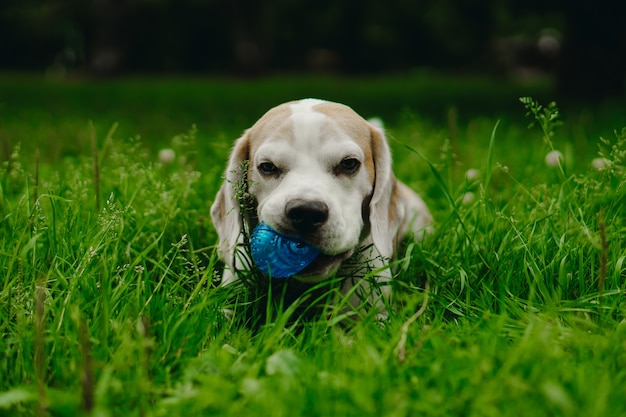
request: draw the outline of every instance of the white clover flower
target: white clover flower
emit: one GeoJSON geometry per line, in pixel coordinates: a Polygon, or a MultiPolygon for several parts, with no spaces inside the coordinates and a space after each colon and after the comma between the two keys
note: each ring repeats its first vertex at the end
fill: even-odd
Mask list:
{"type": "Polygon", "coordinates": [[[462,202],[465,206],[466,205],[471,203],[475,198],[475,196],[473,192],[467,192],[463,195],[462,202]]]}
{"type": "Polygon", "coordinates": [[[477,179],[479,178],[480,172],[479,170],[474,168],[471,168],[467,170],[465,174],[466,179],[470,181],[477,179]]]}
{"type": "Polygon", "coordinates": [[[160,162],[167,165],[167,164],[171,164],[175,160],[176,156],[175,152],[173,149],[165,148],[166,149],[161,149],[159,152],[159,158],[160,162]]]}
{"type": "Polygon", "coordinates": [[[599,171],[604,169],[608,166],[610,161],[608,159],[600,157],[596,157],[598,158],[594,158],[591,162],[592,167],[599,171]]]}
{"type": "Polygon", "coordinates": [[[561,152],[557,150],[554,150],[545,155],[545,164],[551,167],[558,167],[563,159],[563,156],[561,152]]]}
{"type": "Polygon", "coordinates": [[[382,119],[378,117],[373,117],[369,119],[368,118],[368,122],[378,129],[384,129],[384,123],[382,119]]]}

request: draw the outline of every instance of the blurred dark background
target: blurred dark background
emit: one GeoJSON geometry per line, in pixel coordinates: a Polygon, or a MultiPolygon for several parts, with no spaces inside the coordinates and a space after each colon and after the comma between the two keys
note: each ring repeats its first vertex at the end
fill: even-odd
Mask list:
{"type": "Polygon", "coordinates": [[[80,75],[106,77],[140,73],[169,74],[214,74],[250,77],[289,72],[356,74],[374,74],[426,70],[454,73],[475,73],[523,78],[549,76],[554,78],[558,97],[590,100],[624,96],[626,68],[626,17],[621,2],[612,0],[319,0],[315,2],[296,0],[3,0],[0,6],[0,71],[43,71],[52,76],[62,77],[80,75]]]}

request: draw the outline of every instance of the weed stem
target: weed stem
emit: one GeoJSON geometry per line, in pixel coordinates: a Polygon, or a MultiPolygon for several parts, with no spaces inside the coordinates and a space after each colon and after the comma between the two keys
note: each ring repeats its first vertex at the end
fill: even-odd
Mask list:
{"type": "Polygon", "coordinates": [[[423,315],[427,308],[429,299],[430,287],[430,281],[426,279],[424,295],[424,298],[420,307],[403,325],[401,329],[401,333],[400,340],[397,345],[395,350],[398,358],[398,363],[404,363],[406,355],[406,344],[408,331],[410,327],[417,319],[423,315]]]}

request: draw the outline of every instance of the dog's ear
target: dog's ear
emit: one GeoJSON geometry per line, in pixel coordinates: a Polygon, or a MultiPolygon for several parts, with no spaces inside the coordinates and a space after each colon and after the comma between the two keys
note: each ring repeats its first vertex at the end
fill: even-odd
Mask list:
{"type": "Polygon", "coordinates": [[[374,188],[370,204],[370,222],[372,242],[384,258],[391,258],[395,245],[394,240],[398,230],[402,213],[398,212],[403,209],[397,202],[397,182],[392,170],[391,154],[383,130],[372,125],[370,126],[372,151],[374,160],[375,176],[374,188]]]}
{"type": "Polygon", "coordinates": [[[249,159],[249,131],[246,131],[243,136],[236,141],[230,156],[224,179],[211,208],[211,217],[219,238],[218,252],[221,258],[233,271],[234,255],[240,234],[242,229],[241,202],[244,195],[247,191],[247,174],[249,159]]]}

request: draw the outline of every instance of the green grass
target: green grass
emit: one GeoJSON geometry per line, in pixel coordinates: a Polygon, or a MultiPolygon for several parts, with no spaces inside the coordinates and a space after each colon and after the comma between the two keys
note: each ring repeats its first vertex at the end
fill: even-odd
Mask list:
{"type": "Polygon", "coordinates": [[[563,125],[554,124],[555,107],[530,105],[538,120],[532,130],[519,96],[549,97],[547,86],[418,76],[387,80],[304,79],[231,81],[135,80],[53,82],[5,75],[0,76],[0,139],[5,147],[0,181],[0,416],[55,415],[410,416],[414,415],[469,416],[626,416],[626,131],[620,130],[619,107],[562,109],[563,125]],[[436,217],[436,230],[420,245],[411,245],[398,263],[394,308],[385,327],[364,311],[361,321],[347,325],[335,308],[325,308],[321,314],[299,315],[320,293],[307,292],[291,305],[283,303],[280,289],[268,300],[257,287],[220,288],[214,248],[217,239],[208,215],[232,140],[272,104],[300,96],[322,96],[348,103],[365,115],[382,115],[387,123],[398,176],[422,193],[436,217]],[[172,148],[178,157],[172,164],[162,164],[156,155],[160,148],[172,148]],[[564,154],[561,166],[547,166],[543,157],[554,148],[564,154]],[[598,171],[589,164],[601,154],[607,165],[598,171]],[[236,310],[232,322],[222,316],[224,307],[236,310]],[[466,179],[468,169],[478,169],[478,177],[466,179]]]}

